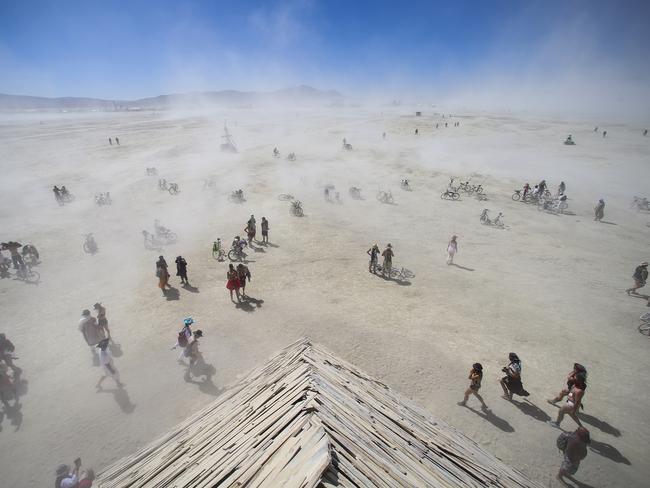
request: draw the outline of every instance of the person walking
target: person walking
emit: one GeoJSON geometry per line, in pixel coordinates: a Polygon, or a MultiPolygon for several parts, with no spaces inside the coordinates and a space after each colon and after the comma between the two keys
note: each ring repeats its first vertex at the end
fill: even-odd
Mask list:
{"type": "Polygon", "coordinates": [[[453,261],[454,257],[458,250],[457,236],[455,235],[454,234],[448,244],[447,250],[448,254],[447,259],[447,265],[449,265],[453,264],[453,261]]]}
{"type": "Polygon", "coordinates": [[[178,256],[175,260],[177,271],[176,275],[180,277],[181,283],[185,285],[189,285],[187,274],[187,262],[182,256],[178,256]]]}
{"type": "Polygon", "coordinates": [[[101,390],[103,381],[109,376],[113,378],[118,388],[122,388],[124,386],[120,381],[119,373],[114,364],[112,356],[108,348],[109,340],[105,339],[98,343],[96,347],[99,349],[99,361],[103,371],[103,374],[100,378],[96,386],[97,390],[101,390]]]}
{"type": "Polygon", "coordinates": [[[384,275],[388,272],[389,277],[392,270],[392,259],[394,256],[394,252],[392,249],[392,245],[388,242],[386,249],[382,253],[383,260],[382,269],[382,275],[384,275]]]}
{"type": "Polygon", "coordinates": [[[119,138],[117,137],[115,137],[116,144],[119,146],[120,145],[119,138]]]}
{"type": "Polygon", "coordinates": [[[176,342],[172,349],[181,348],[181,351],[177,360],[182,363],[182,358],[184,355],[184,349],[189,343],[193,335],[191,327],[194,323],[193,319],[190,317],[184,319],[184,324],[182,329],[178,333],[176,342]]]}
{"type": "Polygon", "coordinates": [[[262,243],[267,244],[268,244],[268,237],[269,225],[268,220],[264,217],[262,217],[261,223],[262,243]]]}
{"type": "Polygon", "coordinates": [[[106,338],[103,329],[99,327],[96,319],[91,314],[89,310],[86,309],[82,311],[82,315],[79,321],[79,329],[90,349],[93,358],[95,354],[95,347],[98,343],[106,338]]]}
{"type": "Polygon", "coordinates": [[[579,411],[586,388],[586,373],[576,373],[573,383],[568,394],[566,404],[560,407],[556,421],[549,421],[550,425],[559,428],[565,414],[568,414],[580,427],[582,425],[577,415],[579,411]]]}
{"type": "Polygon", "coordinates": [[[241,289],[241,296],[246,297],[245,289],[246,287],[246,281],[250,282],[251,278],[251,274],[248,267],[242,263],[239,263],[236,268],[241,289]]]}
{"type": "Polygon", "coordinates": [[[368,269],[370,273],[376,273],[376,269],[378,264],[378,258],[380,250],[377,244],[375,244],[366,252],[370,257],[369,265],[368,269]]]}
{"type": "Polygon", "coordinates": [[[566,188],[564,181],[561,181],[561,182],[558,188],[558,196],[562,196],[565,192],[566,188]]]}
{"type": "Polygon", "coordinates": [[[166,288],[169,286],[168,281],[170,276],[168,272],[168,266],[163,256],[159,256],[159,258],[156,264],[156,275],[159,279],[159,283],[158,286],[161,290],[163,295],[167,294],[166,293],[166,288]]]}
{"type": "Polygon", "coordinates": [[[229,269],[227,273],[227,280],[226,287],[229,291],[231,300],[234,302],[233,295],[233,291],[235,292],[237,297],[237,301],[241,302],[239,290],[240,286],[239,278],[237,270],[235,269],[232,263],[229,264],[229,269]]]}
{"type": "Polygon", "coordinates": [[[55,198],[58,204],[61,205],[64,203],[62,201],[60,189],[55,185],[53,188],[53,192],[55,196],[55,198]]]}
{"type": "Polygon", "coordinates": [[[575,382],[576,374],[583,373],[586,380],[587,372],[586,368],[582,365],[578,363],[574,363],[573,369],[567,376],[567,382],[565,387],[558,393],[556,397],[547,400],[548,403],[554,405],[568,395],[575,382]]]}
{"type": "Polygon", "coordinates": [[[16,359],[13,355],[15,351],[15,347],[13,343],[8,339],[4,333],[0,333],[0,361],[5,363],[13,371],[15,376],[21,372],[21,369],[14,365],[13,360],[16,359]]]}
{"type": "Polygon", "coordinates": [[[565,476],[575,483],[576,481],[573,477],[576,473],[582,460],[587,456],[587,447],[590,443],[590,432],[585,428],[581,426],[572,433],[562,432],[557,440],[557,445],[563,453],[563,460],[557,475],[557,479],[564,485],[567,486],[564,480],[565,476]]]}
{"type": "Polygon", "coordinates": [[[199,352],[198,348],[199,346],[199,340],[203,335],[202,330],[198,329],[194,332],[191,342],[190,340],[186,346],[185,345],[183,356],[189,359],[189,367],[188,371],[191,371],[198,358],[199,352]]]}
{"type": "Polygon", "coordinates": [[[112,145],[112,138],[109,137],[108,139],[109,143],[109,145],[113,146],[112,145]]]}
{"type": "Polygon", "coordinates": [[[604,199],[600,198],[598,203],[594,208],[595,216],[594,220],[600,222],[604,217],[604,213],[605,203],[604,199]]]}
{"type": "Polygon", "coordinates": [[[635,283],[634,286],[626,290],[626,292],[629,296],[632,293],[638,296],[637,290],[644,287],[646,284],[648,276],[648,262],[644,261],[640,265],[636,267],[633,277],[635,283]]]}
{"type": "Polygon", "coordinates": [[[468,377],[470,381],[470,385],[465,392],[463,401],[459,402],[458,405],[465,407],[471,393],[481,402],[481,407],[483,411],[489,410],[483,399],[481,395],[478,393],[481,387],[481,383],[483,374],[483,366],[479,363],[474,363],[468,377]]]}
{"type": "Polygon", "coordinates": [[[249,246],[254,239],[255,239],[256,235],[256,220],[253,214],[251,214],[250,218],[247,223],[246,230],[249,246]]]}
{"type": "Polygon", "coordinates": [[[108,321],[106,315],[106,309],[100,302],[96,302],[93,307],[97,314],[97,327],[101,330],[105,337],[110,339],[111,337],[110,331],[108,325],[108,321]]]}

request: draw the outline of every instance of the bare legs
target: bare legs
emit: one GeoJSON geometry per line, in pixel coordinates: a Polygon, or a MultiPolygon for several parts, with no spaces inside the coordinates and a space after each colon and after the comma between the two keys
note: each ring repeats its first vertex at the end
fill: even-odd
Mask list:
{"type": "Polygon", "coordinates": [[[482,410],[488,410],[488,408],[482,397],[478,392],[478,391],[473,390],[469,387],[465,392],[463,401],[458,403],[458,405],[462,406],[466,406],[466,404],[469,398],[469,395],[472,394],[480,401],[482,410]]]}

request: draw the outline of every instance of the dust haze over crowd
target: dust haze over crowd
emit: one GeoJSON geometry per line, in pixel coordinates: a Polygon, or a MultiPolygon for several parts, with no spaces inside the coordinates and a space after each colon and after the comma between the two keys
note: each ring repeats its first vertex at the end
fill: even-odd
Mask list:
{"type": "MultiPolygon", "coordinates": [[[[164,47],[168,64],[149,89],[116,83],[74,92],[45,73],[27,95],[96,97],[113,101],[193,91],[190,104],[178,100],[146,109],[0,111],[0,240],[34,244],[41,254],[36,284],[10,277],[0,280],[1,331],[14,343],[22,374],[14,380],[16,397],[0,413],[0,468],[9,487],[50,485],[57,465],[81,456],[84,466],[100,469],[142,447],[209,402],[279,349],[305,334],[425,407],[537,482],[553,487],[561,458],[554,443],[559,432],[546,424],[558,411],[544,401],[557,393],[574,361],[586,365],[590,375],[583,420],[595,440],[576,477],[590,486],[642,486],[650,474],[645,458],[650,380],[637,372],[647,365],[648,339],[636,330],[647,301],[625,295],[635,266],[646,259],[650,213],[629,208],[632,196],[648,196],[650,140],[642,131],[650,125],[649,68],[643,54],[648,6],[625,4],[627,35],[611,41],[593,26],[594,10],[576,11],[540,31],[533,41],[517,47],[531,13],[506,18],[478,64],[442,56],[433,71],[415,43],[400,58],[377,36],[343,54],[338,71],[291,55],[288,48],[304,41],[312,50],[326,41],[312,36],[300,17],[312,2],[283,2],[275,10],[257,10],[246,17],[262,33],[274,55],[249,59],[236,45],[198,46],[193,56],[181,38],[212,40],[203,23],[180,23],[164,47]],[[234,305],[225,287],[227,263],[212,259],[212,243],[219,237],[227,247],[253,214],[270,220],[270,246],[255,244],[248,252],[250,301],[234,305]],[[78,328],[79,314],[97,302],[107,306],[115,364],[126,387],[95,389],[100,372],[78,328]],[[204,334],[200,348],[208,374],[192,376],[170,350],[185,317],[191,316],[204,334]],[[554,193],[560,181],[566,181],[569,210],[561,215],[512,200],[513,190],[545,179],[554,193]],[[525,366],[523,380],[531,395],[527,401],[506,402],[496,381],[510,351],[517,351],[525,366]],[[373,244],[394,246],[395,264],[416,274],[409,280],[390,280],[368,273],[366,250],[373,244]],[[481,392],[492,410],[488,415],[458,407],[470,365],[479,360],[486,370],[481,392]],[[439,198],[451,180],[483,184],[488,201],[463,194],[458,202],[439,198]],[[155,218],[178,235],[178,241],[153,250],[143,247],[142,230],[152,231],[155,218]],[[252,101],[215,102],[208,92],[233,89],[266,94],[252,101]],[[173,292],[161,293],[153,270],[159,254],[169,262],[173,292]],[[479,214],[485,208],[505,214],[503,230],[479,224],[479,214]],[[173,262],[179,254],[187,258],[191,287],[179,287],[173,262]],[[293,217],[279,194],[289,193],[304,204],[305,217],[293,217]],[[457,267],[444,264],[450,236],[459,235],[457,267]],[[66,185],[76,200],[58,206],[52,185],[66,185]],[[237,153],[221,152],[225,124],[237,145],[237,153]],[[593,206],[602,197],[607,203],[604,223],[594,222],[593,206]],[[94,255],[82,250],[86,233],[93,233],[99,249],[94,255]],[[161,178],[180,185],[178,196],[158,189],[161,178]],[[392,191],[395,205],[380,204],[375,197],[378,191],[392,191]],[[325,200],[325,186],[334,185],[342,203],[325,200]],[[109,191],[113,205],[96,206],[95,195],[109,191]],[[227,196],[234,190],[243,189],[246,202],[233,204],[227,196]],[[270,92],[305,84],[324,91],[296,87],[274,99],[270,92]],[[355,201],[347,191],[360,186],[363,198],[355,201]],[[400,191],[400,180],[410,180],[413,191],[400,191]],[[364,64],[386,55],[386,64],[364,64]],[[571,133],[576,146],[561,143],[571,133]]],[[[19,94],[19,78],[36,73],[0,43],[0,65],[7,74],[0,91],[19,94]]],[[[605,24],[614,32],[619,26],[614,18],[605,24]]],[[[575,430],[568,417],[562,427],[575,430]]]]}

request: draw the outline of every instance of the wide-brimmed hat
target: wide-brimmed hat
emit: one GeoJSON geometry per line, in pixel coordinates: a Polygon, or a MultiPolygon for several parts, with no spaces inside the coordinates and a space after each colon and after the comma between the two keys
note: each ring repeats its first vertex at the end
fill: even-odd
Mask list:
{"type": "Polygon", "coordinates": [[[641,266],[648,266],[648,262],[647,261],[643,261],[642,263],[641,261],[641,266]]]}
{"type": "Polygon", "coordinates": [[[388,243],[387,246],[388,248],[392,248],[392,244],[390,243],[388,243]]]}

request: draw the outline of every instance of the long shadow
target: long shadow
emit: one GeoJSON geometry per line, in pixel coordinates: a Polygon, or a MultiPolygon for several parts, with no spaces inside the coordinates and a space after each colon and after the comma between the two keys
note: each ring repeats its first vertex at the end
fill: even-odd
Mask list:
{"type": "Polygon", "coordinates": [[[236,304],[236,307],[239,309],[250,313],[254,311],[258,308],[261,308],[264,302],[264,300],[248,296],[244,296],[242,301],[236,304]]]}
{"type": "Polygon", "coordinates": [[[458,268],[464,270],[472,272],[476,270],[475,269],[462,266],[455,263],[451,263],[450,266],[453,266],[458,268]]]}
{"type": "Polygon", "coordinates": [[[135,409],[136,405],[132,404],[129,397],[128,393],[124,387],[117,387],[112,389],[100,389],[96,391],[99,393],[112,393],[115,401],[123,412],[127,414],[131,414],[135,409]]]}
{"type": "Polygon", "coordinates": [[[1,425],[5,416],[9,420],[11,425],[15,427],[14,431],[17,432],[20,428],[22,424],[23,420],[23,415],[21,411],[22,405],[17,398],[13,405],[4,405],[3,409],[0,413],[0,432],[2,429],[1,425]]]}
{"type": "Polygon", "coordinates": [[[267,251],[263,248],[265,247],[255,247],[251,245],[249,245],[249,248],[253,250],[254,252],[259,253],[264,253],[267,251]]]}
{"type": "Polygon", "coordinates": [[[411,286],[411,282],[407,280],[400,280],[396,278],[394,278],[390,276],[379,273],[373,273],[377,276],[381,278],[385,281],[395,282],[394,283],[400,286],[411,286]]]}
{"type": "Polygon", "coordinates": [[[467,409],[476,414],[480,417],[486,420],[502,431],[510,433],[515,431],[513,427],[504,419],[501,418],[496,415],[490,410],[483,412],[466,406],[467,409]]]}
{"type": "Polygon", "coordinates": [[[598,429],[607,434],[609,434],[615,437],[619,437],[622,435],[620,430],[606,422],[595,417],[591,415],[583,413],[579,413],[578,417],[581,421],[586,423],[598,429]]]}
{"type": "Polygon", "coordinates": [[[180,296],[179,290],[178,289],[171,286],[170,285],[169,289],[164,290],[164,295],[167,301],[172,301],[179,300],[180,296]]]}
{"type": "Polygon", "coordinates": [[[266,243],[263,244],[263,245],[274,248],[278,248],[280,247],[279,245],[268,242],[266,243]]]}
{"type": "Polygon", "coordinates": [[[609,444],[597,441],[592,439],[590,445],[590,450],[617,463],[631,465],[631,462],[624,456],[613,446],[609,444]]]}
{"type": "Polygon", "coordinates": [[[650,296],[637,293],[631,292],[628,296],[636,298],[640,298],[646,300],[650,299],[650,296]]]}
{"type": "Polygon", "coordinates": [[[199,293],[199,288],[193,286],[188,283],[182,285],[182,288],[187,291],[193,293],[199,293]]]}
{"type": "Polygon", "coordinates": [[[611,225],[619,225],[613,222],[601,220],[600,223],[611,225]]]}
{"type": "Polygon", "coordinates": [[[543,422],[547,422],[552,420],[550,416],[533,403],[527,400],[519,401],[512,400],[511,403],[517,407],[521,412],[532,417],[537,420],[543,422]]]}
{"type": "Polygon", "coordinates": [[[222,390],[214,384],[211,377],[216,373],[216,368],[211,364],[206,363],[200,351],[197,355],[197,359],[192,367],[187,366],[184,376],[185,382],[198,385],[200,391],[203,393],[214,396],[218,396],[222,390]],[[205,377],[201,380],[195,379],[195,377],[205,377]]]}
{"type": "Polygon", "coordinates": [[[570,479],[571,483],[569,483],[565,481],[560,481],[561,485],[570,488],[596,488],[586,483],[580,481],[572,477],[570,479]]]}

